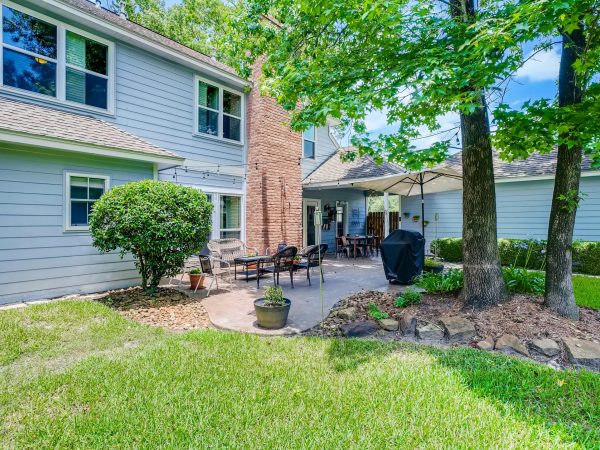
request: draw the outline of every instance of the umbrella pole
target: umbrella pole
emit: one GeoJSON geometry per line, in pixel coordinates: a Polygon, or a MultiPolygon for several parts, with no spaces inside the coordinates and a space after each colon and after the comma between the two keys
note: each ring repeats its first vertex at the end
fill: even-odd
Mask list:
{"type": "Polygon", "coordinates": [[[425,238],[425,213],[424,200],[423,183],[423,176],[421,172],[419,175],[420,186],[421,204],[421,213],[422,233],[424,240],[425,238]]]}

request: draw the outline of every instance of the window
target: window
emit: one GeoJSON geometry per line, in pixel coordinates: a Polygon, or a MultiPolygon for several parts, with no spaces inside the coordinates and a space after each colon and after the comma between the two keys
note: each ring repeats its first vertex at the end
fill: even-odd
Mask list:
{"type": "Polygon", "coordinates": [[[241,93],[237,93],[207,81],[197,78],[197,83],[196,132],[220,138],[238,142],[242,142],[243,129],[242,125],[243,111],[243,97],[241,93]]]}
{"type": "Polygon", "coordinates": [[[69,28],[53,20],[28,11],[2,5],[2,32],[1,39],[2,63],[1,84],[5,87],[19,89],[26,92],[62,101],[110,111],[112,94],[110,68],[109,62],[112,54],[112,44],[89,36],[85,33],[69,28]]]}
{"type": "Polygon", "coordinates": [[[303,132],[303,156],[306,158],[310,158],[314,159],[315,157],[316,136],[316,132],[315,127],[311,127],[303,132]]]}
{"type": "Polygon", "coordinates": [[[241,196],[220,195],[220,238],[235,238],[240,239],[241,237],[242,226],[241,219],[241,196]]]}
{"type": "Polygon", "coordinates": [[[67,201],[66,210],[66,230],[87,230],[89,223],[89,214],[91,213],[93,205],[108,189],[109,180],[108,176],[76,174],[68,173],[66,176],[66,197],[67,201]]]}

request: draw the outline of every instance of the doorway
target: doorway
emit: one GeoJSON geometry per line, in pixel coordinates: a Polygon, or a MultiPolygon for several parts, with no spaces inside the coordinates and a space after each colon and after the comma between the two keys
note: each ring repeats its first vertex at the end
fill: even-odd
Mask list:
{"type": "Polygon", "coordinates": [[[316,209],[321,210],[321,199],[311,199],[305,198],[303,201],[303,246],[314,245],[320,242],[320,238],[321,226],[314,226],[314,218],[316,209]]]}

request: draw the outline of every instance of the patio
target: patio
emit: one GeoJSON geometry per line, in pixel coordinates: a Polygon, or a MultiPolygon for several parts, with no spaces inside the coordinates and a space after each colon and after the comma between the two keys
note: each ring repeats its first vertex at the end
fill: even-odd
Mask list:
{"type": "MultiPolygon", "coordinates": [[[[280,284],[284,291],[284,296],[290,299],[292,303],[286,327],[278,330],[268,330],[257,327],[253,301],[262,295],[262,288],[257,289],[255,279],[251,278],[248,282],[238,278],[232,291],[217,291],[206,298],[206,290],[200,290],[196,293],[191,292],[185,282],[178,288],[193,298],[203,298],[202,303],[206,310],[213,325],[220,329],[272,335],[286,335],[300,333],[317,325],[338,301],[353,293],[363,290],[400,291],[402,286],[390,285],[385,278],[380,258],[366,258],[352,259],[328,257],[323,263],[325,281],[323,285],[323,310],[321,310],[320,292],[318,278],[318,268],[312,268],[312,287],[308,283],[305,270],[294,275],[294,286],[292,290],[288,275],[282,274],[280,284]]],[[[273,276],[265,276],[261,278],[261,287],[273,285],[273,276]]]]}

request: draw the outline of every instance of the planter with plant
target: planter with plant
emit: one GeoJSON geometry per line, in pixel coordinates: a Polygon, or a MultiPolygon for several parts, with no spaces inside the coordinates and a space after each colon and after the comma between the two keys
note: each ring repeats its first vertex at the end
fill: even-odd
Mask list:
{"type": "Polygon", "coordinates": [[[284,327],[286,323],[291,303],[289,299],[283,297],[283,292],[281,287],[275,286],[269,286],[264,288],[264,297],[259,298],[254,301],[254,305],[257,318],[257,323],[259,327],[267,329],[278,329],[284,327]]]}
{"type": "Polygon", "coordinates": [[[410,219],[410,212],[405,212],[404,211],[403,216],[408,219],[409,217],[410,219]]]}
{"type": "Polygon", "coordinates": [[[295,256],[293,259],[293,264],[294,270],[298,270],[298,265],[300,264],[301,260],[301,256],[295,256]]]}
{"type": "Polygon", "coordinates": [[[206,275],[203,273],[201,268],[192,268],[189,273],[190,285],[190,289],[195,290],[204,288],[204,284],[206,275]]]}
{"type": "Polygon", "coordinates": [[[424,220],[423,223],[426,228],[428,226],[429,222],[428,220],[424,220]]]}
{"type": "Polygon", "coordinates": [[[420,218],[420,216],[419,215],[415,215],[412,218],[414,223],[415,222],[419,222],[420,218]]]}
{"type": "Polygon", "coordinates": [[[443,263],[432,258],[425,258],[424,269],[425,272],[439,273],[443,272],[444,267],[443,263]]]}

